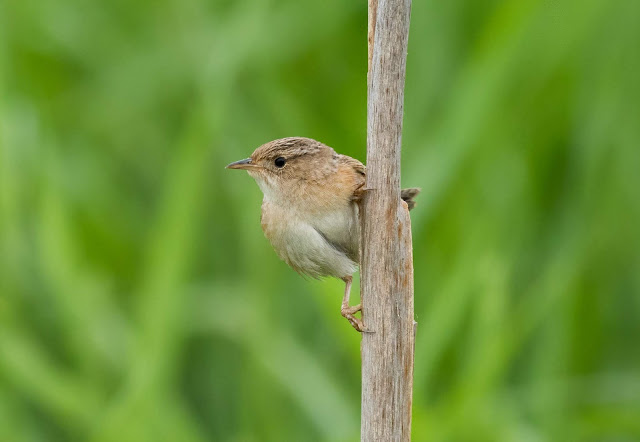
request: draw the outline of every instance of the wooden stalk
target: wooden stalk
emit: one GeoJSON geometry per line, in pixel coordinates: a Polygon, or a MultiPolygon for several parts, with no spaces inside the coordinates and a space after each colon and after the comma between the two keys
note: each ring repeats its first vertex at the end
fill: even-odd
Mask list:
{"type": "Polygon", "coordinates": [[[413,290],[413,270],[411,228],[408,209],[400,197],[400,164],[405,72],[411,0],[369,0],[369,71],[368,75],[367,184],[361,207],[362,213],[361,243],[362,247],[361,272],[361,288],[364,325],[372,333],[363,333],[361,346],[362,362],[362,406],[361,441],[409,441],[411,436],[411,417],[415,332],[413,290]]]}

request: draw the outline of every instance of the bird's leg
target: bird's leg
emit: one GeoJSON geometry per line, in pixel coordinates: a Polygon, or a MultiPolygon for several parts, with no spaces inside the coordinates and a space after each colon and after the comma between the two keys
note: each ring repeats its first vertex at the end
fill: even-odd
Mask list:
{"type": "Polygon", "coordinates": [[[352,276],[347,276],[342,278],[345,283],[345,291],[342,303],[341,309],[341,313],[357,331],[362,332],[364,331],[364,327],[362,321],[354,316],[355,312],[361,311],[361,304],[351,307],[349,305],[350,292],[352,283],[352,276]]]}

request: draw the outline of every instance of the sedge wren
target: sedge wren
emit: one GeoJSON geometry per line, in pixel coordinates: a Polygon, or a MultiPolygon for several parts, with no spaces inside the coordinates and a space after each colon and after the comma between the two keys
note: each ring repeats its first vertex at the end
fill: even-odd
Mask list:
{"type": "MultiPolygon", "coordinates": [[[[297,272],[316,278],[330,276],[342,279],[346,283],[341,309],[341,313],[357,331],[365,331],[362,321],[353,314],[361,310],[361,305],[349,306],[349,299],[353,273],[357,270],[360,256],[359,246],[360,226],[358,201],[364,190],[365,178],[365,166],[358,160],[335,152],[331,147],[312,139],[299,137],[291,137],[272,141],[257,148],[250,157],[227,165],[227,169],[244,169],[254,178],[264,195],[262,204],[261,225],[265,235],[281,259],[297,272]]],[[[401,196],[411,210],[415,204],[413,199],[419,192],[418,188],[402,189],[401,196]]]]}

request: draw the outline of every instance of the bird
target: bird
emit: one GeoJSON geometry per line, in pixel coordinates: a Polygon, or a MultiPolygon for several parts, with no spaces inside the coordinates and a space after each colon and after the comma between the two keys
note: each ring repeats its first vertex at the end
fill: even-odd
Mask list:
{"type": "MultiPolygon", "coordinates": [[[[361,162],[349,156],[337,153],[334,149],[314,139],[302,137],[288,137],[271,141],[260,146],[248,158],[230,163],[225,168],[244,170],[255,180],[263,194],[261,210],[261,228],[280,258],[298,273],[318,279],[327,276],[341,279],[346,284],[340,314],[347,319],[353,328],[360,332],[367,331],[361,319],[354,315],[361,310],[361,304],[354,306],[349,305],[353,274],[357,271],[360,259],[360,238],[359,201],[365,190],[366,168],[361,162]]],[[[401,197],[411,210],[415,205],[414,197],[420,192],[419,187],[401,190],[401,197]]]]}

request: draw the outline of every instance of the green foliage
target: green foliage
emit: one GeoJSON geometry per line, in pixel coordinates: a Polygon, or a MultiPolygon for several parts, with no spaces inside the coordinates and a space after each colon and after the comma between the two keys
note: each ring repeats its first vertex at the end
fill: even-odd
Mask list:
{"type": "MultiPolygon", "coordinates": [[[[4,0],[0,5],[0,441],[314,441],[359,440],[359,337],[339,314],[342,283],[305,281],[279,261],[262,234],[259,223],[260,190],[247,175],[222,169],[268,140],[297,134],[315,138],[364,161],[366,134],[366,2],[280,0],[263,2],[4,0]]],[[[418,331],[415,368],[414,441],[628,441],[640,439],[640,104],[639,3],[633,0],[477,1],[414,2],[409,48],[403,145],[404,185],[424,188],[413,216],[418,331]]]]}

